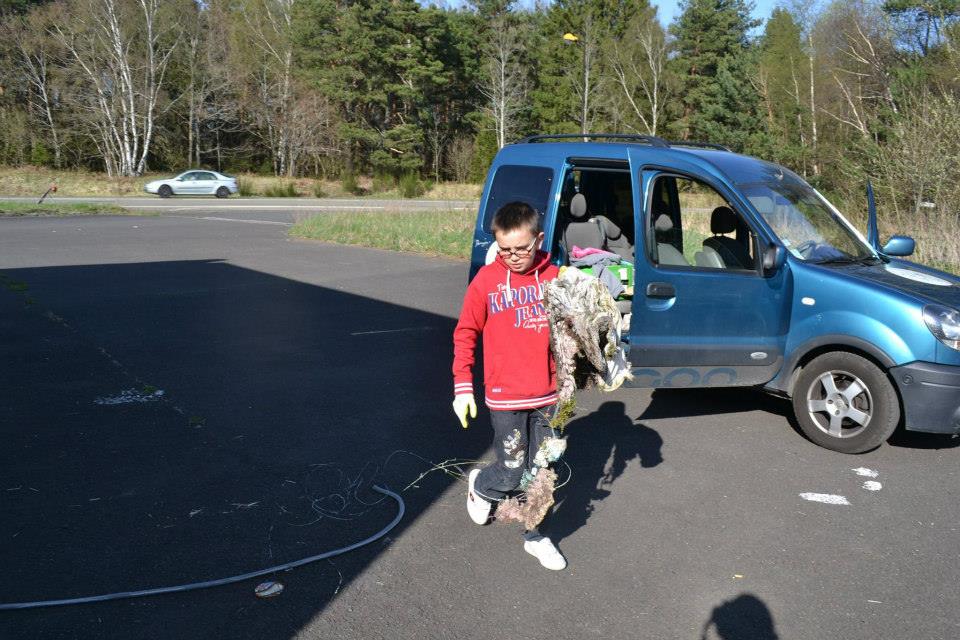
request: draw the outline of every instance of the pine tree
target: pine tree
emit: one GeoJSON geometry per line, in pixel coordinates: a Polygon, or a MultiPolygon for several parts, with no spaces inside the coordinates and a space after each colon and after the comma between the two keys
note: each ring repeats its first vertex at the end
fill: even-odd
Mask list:
{"type": "Polygon", "coordinates": [[[596,132],[607,128],[611,122],[610,114],[605,107],[609,99],[604,93],[612,89],[611,74],[606,69],[608,63],[603,54],[604,45],[610,38],[621,37],[636,14],[649,10],[647,0],[557,0],[548,9],[540,29],[541,37],[537,53],[537,60],[539,85],[533,93],[534,112],[543,130],[554,132],[576,133],[583,130],[596,132]],[[566,33],[572,34],[576,39],[564,39],[566,33]]]}
{"type": "Polygon", "coordinates": [[[730,111],[746,109],[752,112],[757,111],[756,95],[744,76],[732,75],[736,71],[746,71],[749,66],[742,57],[750,46],[748,32],[760,23],[749,16],[753,5],[745,0],[683,0],[681,14],[670,29],[674,36],[677,56],[673,61],[673,67],[680,77],[683,111],[679,119],[673,123],[674,130],[682,139],[700,139],[709,138],[711,142],[732,142],[743,138],[742,132],[732,131],[731,127],[740,126],[741,115],[730,111]],[[722,69],[727,75],[722,84],[718,78],[722,69]]]}
{"type": "Polygon", "coordinates": [[[369,163],[374,171],[396,177],[421,170],[429,151],[426,147],[426,127],[438,125],[433,119],[438,112],[430,109],[452,77],[439,56],[438,46],[449,40],[447,36],[448,25],[443,15],[434,10],[421,8],[415,0],[370,0],[342,5],[333,0],[308,0],[301,4],[297,37],[302,65],[308,78],[329,98],[340,105],[343,124],[340,131],[349,148],[348,166],[356,161],[369,163]]]}
{"type": "Polygon", "coordinates": [[[755,84],[762,102],[767,131],[776,143],[771,150],[771,159],[784,163],[806,173],[807,160],[804,154],[807,140],[805,118],[808,112],[804,103],[807,57],[803,49],[801,27],[790,12],[781,8],[776,8],[767,22],[760,44],[760,52],[755,84]]]}

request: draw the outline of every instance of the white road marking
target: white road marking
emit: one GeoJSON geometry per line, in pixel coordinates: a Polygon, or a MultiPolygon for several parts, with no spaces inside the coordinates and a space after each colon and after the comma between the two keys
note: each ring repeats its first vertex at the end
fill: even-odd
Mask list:
{"type": "Polygon", "coordinates": [[[814,502],[818,502],[826,504],[839,505],[850,505],[849,501],[843,496],[831,494],[813,493],[802,493],[798,495],[803,499],[814,502]]]}
{"type": "Polygon", "coordinates": [[[409,327],[411,328],[406,328],[383,330],[377,330],[356,332],[349,334],[352,336],[393,333],[402,332],[425,331],[433,330],[435,327],[409,327]]]}
{"type": "Polygon", "coordinates": [[[284,226],[293,226],[293,223],[287,222],[250,219],[238,219],[210,216],[178,216],[183,217],[203,220],[229,222],[235,222],[253,224],[279,225],[284,226]]]}
{"type": "Polygon", "coordinates": [[[875,478],[879,475],[877,471],[868,468],[862,467],[850,469],[853,471],[859,476],[866,477],[875,478]]]}
{"type": "Polygon", "coordinates": [[[883,488],[881,482],[871,481],[865,481],[862,486],[865,489],[871,491],[878,491],[883,488]]]}

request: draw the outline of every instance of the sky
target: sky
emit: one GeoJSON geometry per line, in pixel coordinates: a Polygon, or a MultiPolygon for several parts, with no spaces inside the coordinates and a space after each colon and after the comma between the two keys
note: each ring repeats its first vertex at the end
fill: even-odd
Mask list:
{"type": "MultiPolygon", "coordinates": [[[[667,26],[679,13],[679,2],[666,0],[665,1],[651,0],[651,4],[658,7],[658,14],[662,23],[667,26]]],[[[782,2],[777,0],[754,0],[755,6],[753,16],[766,22],[774,8],[782,2]]]]}
{"type": "MultiPolygon", "coordinates": [[[[650,4],[658,8],[658,15],[663,25],[667,27],[679,13],[679,0],[650,0],[650,4]]],[[[778,4],[786,4],[785,0],[753,0],[755,7],[752,15],[764,23],[778,4]]],[[[418,0],[421,4],[426,5],[434,4],[440,6],[460,7],[466,5],[466,0],[418,0]]],[[[518,0],[518,6],[525,8],[531,8],[537,4],[538,0],[518,0]]],[[[758,30],[762,31],[763,23],[758,30]]]]}

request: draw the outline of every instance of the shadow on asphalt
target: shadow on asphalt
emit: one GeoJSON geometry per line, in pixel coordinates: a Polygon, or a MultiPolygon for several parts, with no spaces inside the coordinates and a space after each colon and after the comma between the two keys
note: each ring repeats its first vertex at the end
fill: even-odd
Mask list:
{"type": "Polygon", "coordinates": [[[709,619],[704,626],[700,640],[778,640],[772,614],[762,600],[751,594],[741,594],[735,598],[725,602],[714,608],[709,619]]]}
{"type": "MultiPolygon", "coordinates": [[[[396,515],[395,503],[370,490],[376,482],[398,491],[430,465],[410,455],[390,453],[403,449],[433,461],[480,457],[489,444],[487,427],[462,431],[449,416],[451,341],[454,319],[275,276],[212,260],[4,270],[18,290],[0,288],[0,443],[0,567],[0,603],[86,596],[220,578],[291,561],[352,543],[380,530],[396,515]]],[[[275,576],[288,587],[278,599],[257,601],[252,592],[257,580],[202,591],[96,604],[0,613],[0,637],[240,637],[291,638],[322,611],[338,590],[355,578],[451,484],[451,478],[436,472],[419,483],[423,490],[404,493],[407,515],[388,537],[352,553],[275,576]]]]}
{"type": "Polygon", "coordinates": [[[651,395],[651,401],[639,419],[643,420],[693,417],[761,410],[788,418],[792,416],[790,402],[750,388],[709,388],[707,389],[654,389],[651,395]]]}
{"type": "Polygon", "coordinates": [[[960,437],[957,437],[945,434],[933,434],[908,431],[901,426],[887,442],[890,445],[898,447],[918,449],[948,449],[960,446],[960,437]]]}
{"type": "Polygon", "coordinates": [[[557,491],[557,505],[545,523],[544,530],[555,542],[559,542],[586,524],[595,509],[595,505],[611,494],[610,486],[623,474],[629,462],[638,460],[643,468],[655,467],[663,461],[661,451],[663,440],[655,430],[635,421],[626,415],[624,402],[608,401],[601,405],[597,411],[571,421],[566,428],[568,443],[564,460],[570,467],[571,479],[557,491]]]}
{"type": "MultiPolygon", "coordinates": [[[[639,420],[693,417],[760,410],[785,418],[798,437],[806,438],[794,416],[790,400],[774,396],[755,389],[745,388],[720,388],[716,389],[655,389],[651,395],[651,401],[639,420]]],[[[947,449],[960,446],[960,437],[943,434],[936,434],[908,431],[901,424],[886,443],[892,446],[919,449],[947,449]]]]}

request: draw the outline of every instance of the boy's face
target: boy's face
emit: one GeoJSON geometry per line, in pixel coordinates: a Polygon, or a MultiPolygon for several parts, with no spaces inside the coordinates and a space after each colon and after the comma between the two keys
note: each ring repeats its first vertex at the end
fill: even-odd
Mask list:
{"type": "Polygon", "coordinates": [[[495,238],[499,249],[499,253],[510,270],[517,273],[522,273],[527,271],[533,266],[536,252],[540,247],[544,236],[542,232],[535,234],[526,226],[509,231],[496,231],[495,238]]]}

